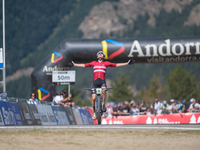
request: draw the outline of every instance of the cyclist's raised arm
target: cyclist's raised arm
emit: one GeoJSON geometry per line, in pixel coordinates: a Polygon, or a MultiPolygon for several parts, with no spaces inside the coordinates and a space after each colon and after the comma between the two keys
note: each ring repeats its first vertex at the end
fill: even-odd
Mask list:
{"type": "Polygon", "coordinates": [[[78,64],[74,63],[74,66],[79,67],[85,67],[85,64],[78,64]]]}
{"type": "Polygon", "coordinates": [[[117,62],[116,67],[120,67],[133,64],[135,61],[134,59],[130,59],[127,63],[118,63],[117,62]]]}
{"type": "Polygon", "coordinates": [[[116,67],[120,67],[128,65],[128,61],[127,63],[118,63],[117,62],[116,67]]]}
{"type": "Polygon", "coordinates": [[[85,64],[77,64],[72,61],[71,60],[68,64],[68,66],[73,67],[73,66],[80,67],[85,67],[85,64]]]}

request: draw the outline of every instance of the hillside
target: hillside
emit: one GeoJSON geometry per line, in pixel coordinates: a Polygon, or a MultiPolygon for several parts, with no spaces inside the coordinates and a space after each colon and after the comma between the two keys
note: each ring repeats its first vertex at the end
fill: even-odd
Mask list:
{"type": "MultiPolygon", "coordinates": [[[[6,10],[6,50],[9,55],[6,55],[7,75],[11,75],[19,69],[32,67],[36,67],[49,53],[53,51],[56,46],[59,45],[62,40],[68,38],[144,38],[167,37],[193,36],[200,35],[200,18],[200,11],[200,5],[198,0],[141,0],[113,0],[105,1],[99,0],[75,1],[73,0],[65,2],[60,0],[56,1],[41,1],[43,2],[32,1],[32,0],[24,4],[22,0],[17,1],[11,0],[6,3],[7,12],[6,10]]],[[[131,76],[130,84],[139,90],[143,87],[148,86],[153,75],[156,74],[164,85],[166,81],[166,77],[168,74],[177,64],[141,64],[139,65],[135,65],[130,71],[126,66],[115,71],[115,68],[109,69],[107,73],[107,78],[112,80],[113,78],[118,76],[123,71],[127,76],[131,76]]],[[[8,95],[20,97],[28,97],[30,90],[30,82],[29,84],[30,77],[24,74],[25,76],[21,75],[21,78],[11,81],[7,86],[8,95]],[[22,84],[24,90],[15,88],[22,84]]],[[[77,70],[77,82],[75,86],[76,89],[81,89],[85,86],[90,86],[92,82],[85,77],[92,76],[90,68],[83,71],[81,68],[72,68],[77,70]]],[[[181,63],[181,65],[189,71],[193,71],[198,81],[200,80],[199,74],[198,63],[181,63]]]]}

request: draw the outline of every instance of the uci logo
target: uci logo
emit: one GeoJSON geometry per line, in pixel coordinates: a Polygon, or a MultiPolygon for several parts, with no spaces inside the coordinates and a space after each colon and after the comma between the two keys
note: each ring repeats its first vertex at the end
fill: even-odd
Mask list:
{"type": "Polygon", "coordinates": [[[124,47],[123,43],[118,42],[110,39],[104,39],[106,40],[102,41],[103,51],[105,55],[105,59],[107,59],[111,60],[125,51],[125,47],[124,47]],[[118,49],[118,50],[113,53],[108,57],[108,52],[107,48],[108,50],[107,42],[111,43],[121,48],[118,49]]]}

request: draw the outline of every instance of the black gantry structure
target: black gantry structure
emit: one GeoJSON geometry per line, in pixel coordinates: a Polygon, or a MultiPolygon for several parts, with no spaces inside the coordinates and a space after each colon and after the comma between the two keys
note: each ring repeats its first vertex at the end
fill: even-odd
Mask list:
{"type": "Polygon", "coordinates": [[[148,39],[86,39],[67,39],[63,41],[55,48],[53,52],[46,57],[34,70],[31,75],[32,88],[32,92],[37,93],[39,99],[45,101],[52,101],[52,96],[56,94],[56,87],[52,83],[52,71],[61,70],[71,70],[67,63],[72,60],[77,63],[85,63],[96,60],[96,55],[98,51],[102,51],[106,54],[105,59],[106,60],[117,63],[122,62],[126,62],[130,59],[134,59],[136,63],[165,63],[184,62],[199,61],[200,53],[200,37],[181,37],[177,38],[170,38],[148,39]]]}

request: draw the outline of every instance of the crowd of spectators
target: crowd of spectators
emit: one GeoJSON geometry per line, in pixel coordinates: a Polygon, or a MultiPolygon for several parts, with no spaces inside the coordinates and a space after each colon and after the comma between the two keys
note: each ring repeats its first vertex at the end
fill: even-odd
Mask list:
{"type": "MultiPolygon", "coordinates": [[[[67,93],[66,90],[64,90],[58,93],[53,97],[52,104],[54,106],[58,106],[71,107],[73,109],[77,107],[77,104],[76,103],[71,101],[72,95],[73,94],[68,94],[70,95],[66,96],[67,93]]],[[[39,102],[39,100],[35,97],[37,97],[35,93],[31,93],[30,95],[30,99],[26,102],[29,104],[38,104],[39,102]]]]}
{"type": "Polygon", "coordinates": [[[200,104],[196,103],[196,99],[192,98],[190,100],[190,104],[188,107],[186,104],[186,100],[178,101],[176,99],[172,99],[170,100],[170,104],[165,100],[160,102],[158,98],[155,98],[154,102],[149,105],[149,106],[145,104],[145,101],[143,100],[142,99],[140,103],[135,103],[134,99],[130,102],[126,101],[118,103],[117,101],[113,103],[111,103],[107,103],[106,107],[107,107],[106,115],[104,115],[105,117],[108,116],[117,116],[122,115],[120,116],[127,115],[140,115],[159,114],[163,114],[182,113],[199,112],[200,110],[200,104]],[[112,104],[112,108],[111,105],[111,104],[112,104]]]}
{"type": "MultiPolygon", "coordinates": [[[[150,105],[146,105],[145,100],[141,100],[140,103],[136,103],[133,99],[131,102],[126,101],[118,103],[117,101],[113,103],[107,103],[106,106],[107,110],[104,114],[105,118],[107,116],[114,116],[139,115],[158,114],[163,114],[182,113],[189,113],[200,112],[200,104],[197,103],[195,98],[191,98],[190,101],[190,105],[186,106],[186,100],[178,101],[175,99],[171,99],[168,104],[167,100],[161,101],[160,102],[158,98],[155,98],[154,103],[153,101],[150,105]]],[[[73,109],[77,108],[77,103],[71,101],[72,95],[70,93],[67,97],[67,93],[65,89],[54,96],[52,103],[52,105],[57,106],[71,107],[73,109]]],[[[30,98],[27,102],[27,103],[32,104],[38,104],[39,102],[35,93],[30,93],[30,98]]],[[[88,111],[88,106],[85,106],[84,109],[88,111]]]]}

